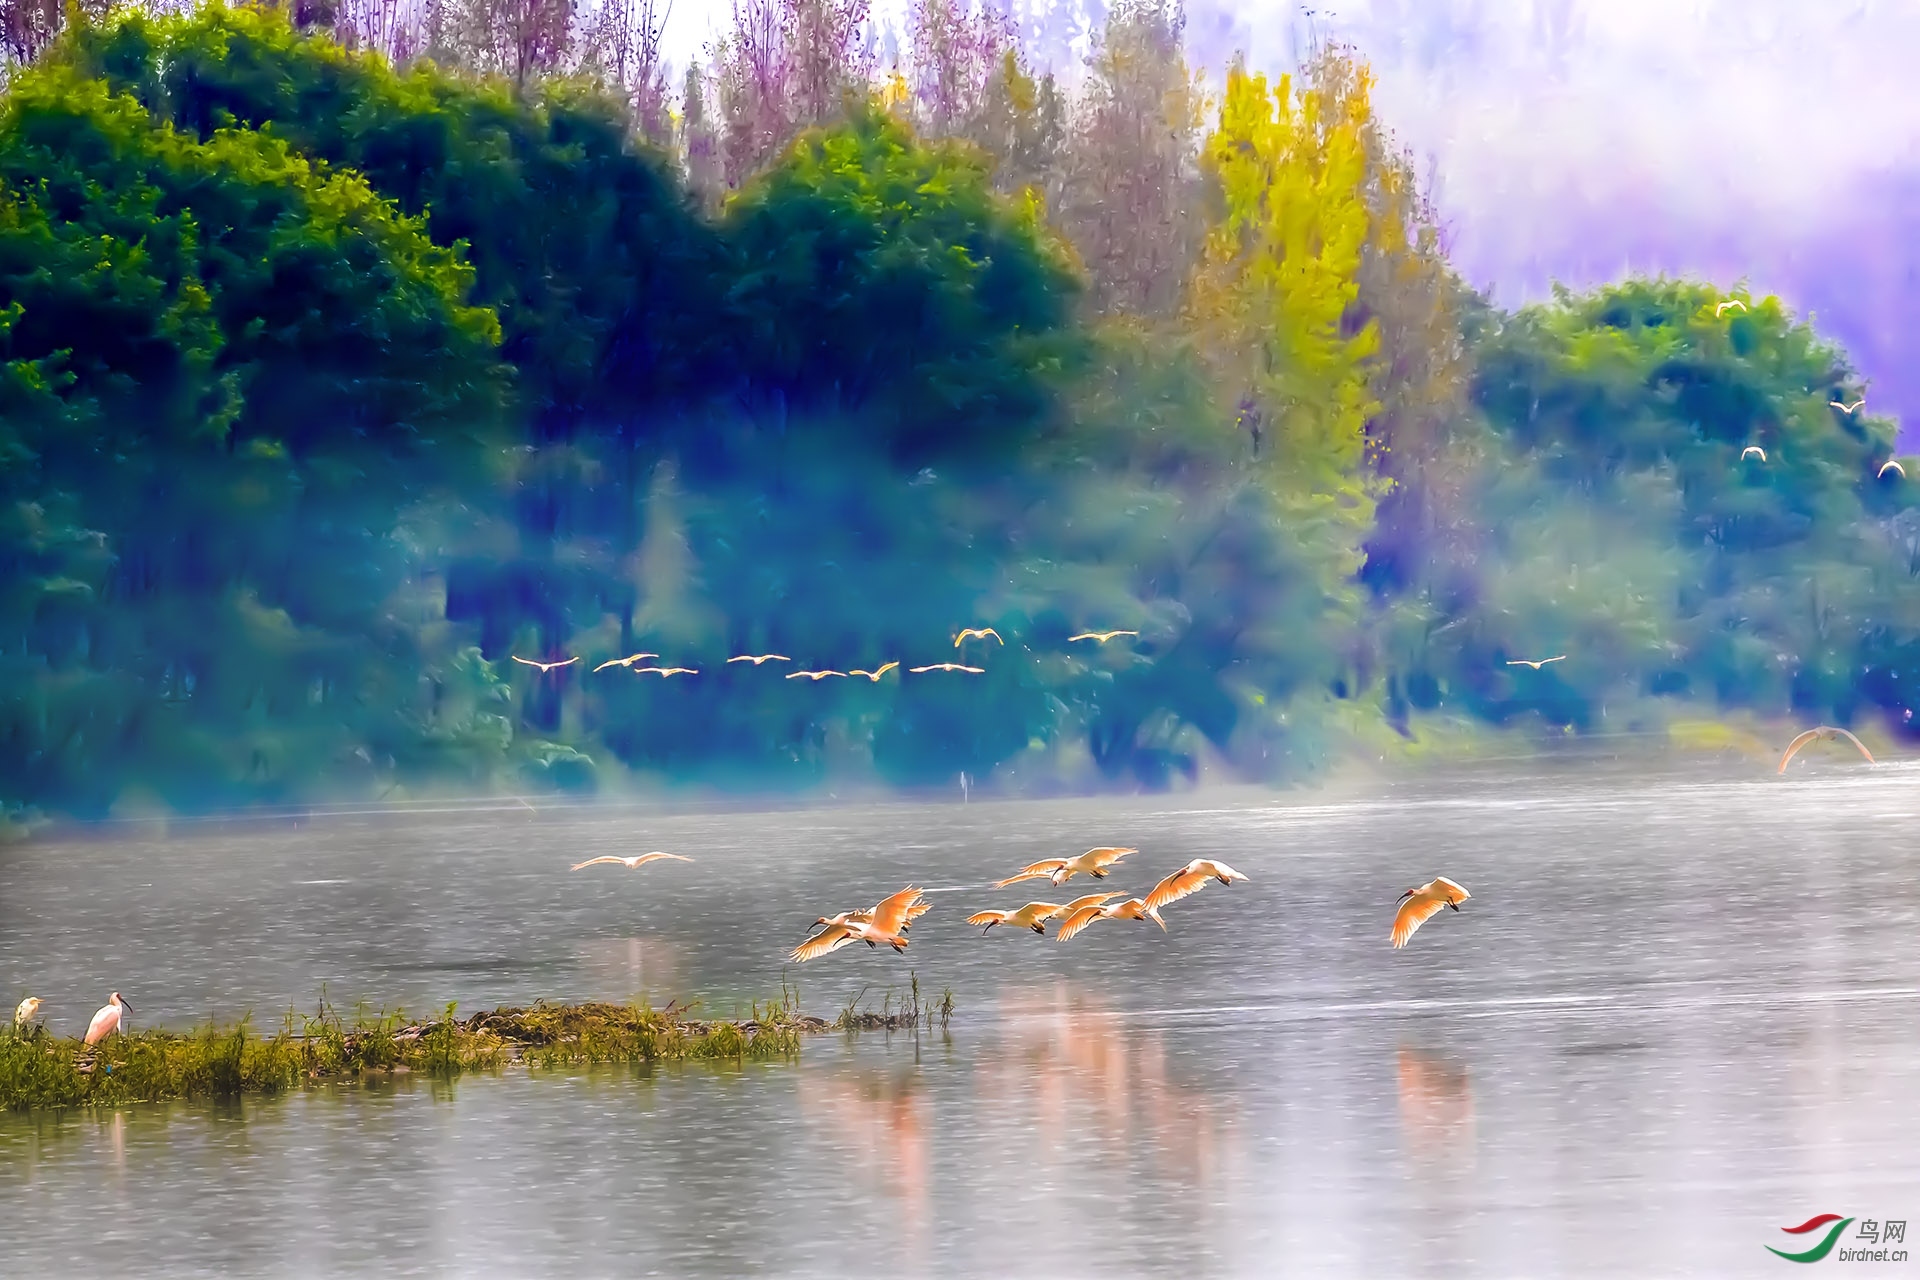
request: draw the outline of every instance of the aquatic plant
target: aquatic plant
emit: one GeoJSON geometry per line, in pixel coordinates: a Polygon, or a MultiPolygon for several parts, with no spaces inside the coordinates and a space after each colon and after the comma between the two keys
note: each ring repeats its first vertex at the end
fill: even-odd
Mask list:
{"type": "Polygon", "coordinates": [[[750,1018],[703,1020],[693,1016],[697,1006],[537,1003],[530,1008],[504,1007],[458,1018],[453,1004],[431,1021],[409,1021],[399,1012],[357,1010],[351,1024],[323,998],[312,1017],[290,1011],[273,1035],[257,1034],[248,1018],[229,1026],[206,1025],[186,1033],[148,1029],[115,1037],[95,1047],[39,1030],[0,1032],[0,1109],[23,1110],[276,1094],[309,1084],[418,1072],[439,1080],[516,1065],[537,1069],[597,1063],[766,1059],[796,1055],[802,1035],[830,1029],[825,1019],[802,1015],[791,991],[775,1003],[753,1005],[750,1018]]]}

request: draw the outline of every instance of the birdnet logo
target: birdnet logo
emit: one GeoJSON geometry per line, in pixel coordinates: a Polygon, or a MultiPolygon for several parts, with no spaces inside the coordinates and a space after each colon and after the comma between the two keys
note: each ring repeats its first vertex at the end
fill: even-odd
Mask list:
{"type": "Polygon", "coordinates": [[[1826,1260],[1830,1255],[1840,1262],[1906,1262],[1908,1258],[1907,1250],[1886,1247],[1904,1243],[1906,1220],[1888,1220],[1883,1223],[1871,1218],[1861,1220],[1832,1213],[1823,1213],[1810,1218],[1801,1225],[1781,1228],[1784,1233],[1813,1239],[1815,1233],[1822,1233],[1810,1246],[1800,1253],[1767,1246],[1769,1251],[1790,1262],[1808,1264],[1826,1260]],[[1852,1240],[1856,1242],[1853,1247],[1842,1246],[1835,1254],[1835,1248],[1850,1225],[1860,1223],[1852,1240]]]}

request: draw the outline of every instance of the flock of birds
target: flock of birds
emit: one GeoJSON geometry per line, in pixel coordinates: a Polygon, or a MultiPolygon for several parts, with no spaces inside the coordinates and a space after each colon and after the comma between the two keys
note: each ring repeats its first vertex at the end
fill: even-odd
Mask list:
{"type": "MultiPolygon", "coordinates": [[[[1842,400],[1830,400],[1829,405],[1851,416],[1857,413],[1865,404],[1865,396],[1860,396],[1850,403],[1842,400]]],[[[1745,313],[1749,309],[1742,300],[1732,299],[1715,304],[1715,318],[1722,316],[1727,310],[1736,308],[1745,313]]],[[[1888,460],[1878,469],[1877,478],[1883,478],[1890,470],[1896,472],[1904,479],[1906,475],[1903,465],[1893,460],[1888,460]]],[[[1762,463],[1767,461],[1766,451],[1758,445],[1751,445],[1744,448],[1740,458],[1743,462],[1750,456],[1757,456],[1762,463]]]]}
{"type": "MultiPolygon", "coordinates": [[[[1127,897],[1117,892],[1088,893],[1065,902],[1030,901],[1013,910],[988,909],[969,914],[964,923],[982,928],[982,936],[1001,925],[1046,936],[1048,923],[1058,921],[1057,942],[1067,942],[1099,920],[1151,921],[1167,932],[1162,909],[1198,892],[1212,881],[1228,886],[1250,878],[1219,860],[1196,858],[1161,879],[1142,896],[1127,897]]],[[[849,909],[815,918],[807,937],[788,954],[789,961],[802,964],[863,941],[871,950],[883,945],[904,953],[912,923],[933,908],[923,889],[910,885],[869,908],[849,909]]],[[[1081,873],[1097,880],[1106,878],[1118,862],[1139,850],[1131,847],[1100,846],[1073,857],[1049,858],[1034,862],[989,887],[1002,889],[1024,881],[1045,879],[1057,888],[1081,873]]],[[[1403,947],[1420,925],[1442,910],[1458,908],[1471,895],[1463,886],[1443,876],[1402,893],[1389,938],[1394,948],[1403,947]]],[[[684,855],[654,851],[629,857],[606,855],[574,864],[571,870],[617,864],[632,870],[662,860],[693,861],[684,855]]]]}
{"type": "MultiPolygon", "coordinates": [[[[639,666],[642,661],[661,659],[660,653],[640,652],[602,662],[591,670],[596,673],[618,666],[638,674],[657,674],[665,678],[677,675],[699,675],[700,669],[678,666],[639,666]]],[[[822,679],[865,677],[876,684],[889,672],[901,667],[900,661],[890,661],[873,669],[798,669],[786,675],[786,680],[807,679],[816,683],[822,679]]],[[[905,668],[909,674],[923,674],[932,672],[982,674],[986,668],[948,661],[905,668]]],[[[510,656],[514,662],[537,669],[542,675],[583,661],[579,655],[551,661],[525,658],[515,654],[510,656]]],[[[1103,644],[1119,637],[1138,637],[1137,630],[1114,629],[1079,633],[1069,637],[1069,643],[1088,641],[1103,644]]],[[[990,639],[1003,646],[1005,642],[995,629],[989,627],[963,629],[953,639],[956,650],[971,639],[990,639]]],[[[728,658],[725,664],[750,663],[756,668],[767,662],[793,662],[789,656],[776,653],[736,655],[728,658]]]]}

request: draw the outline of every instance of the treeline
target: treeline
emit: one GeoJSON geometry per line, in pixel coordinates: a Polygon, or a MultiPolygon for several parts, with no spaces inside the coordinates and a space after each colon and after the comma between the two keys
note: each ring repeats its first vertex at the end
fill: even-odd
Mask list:
{"type": "Polygon", "coordinates": [[[1146,0],[1115,6],[1081,80],[1063,90],[996,19],[948,0],[920,4],[907,51],[882,74],[850,0],[752,0],[710,62],[669,95],[646,12],[611,17],[431,6],[419,44],[373,35],[361,10],[121,12],[36,28],[7,11],[11,71],[0,127],[0,804],[90,816],[136,800],[189,808],[448,787],[588,790],[628,779],[794,788],[832,780],[1077,788],[1168,785],[1210,759],[1238,777],[1281,780],[1423,726],[1658,727],[1667,706],[1910,727],[1908,684],[1920,677],[1920,518],[1880,420],[1844,358],[1767,296],[1641,279],[1506,315],[1455,278],[1413,168],[1372,113],[1366,67],[1342,48],[1275,82],[1237,68],[1212,96],[1184,60],[1178,11],[1146,0]],[[967,658],[986,672],[806,681],[724,659],[765,650],[841,670],[967,658]],[[589,668],[643,650],[697,678],[589,668]],[[953,646],[962,626],[993,626],[1006,643],[953,646]],[[1068,637],[1101,627],[1139,631],[1103,646],[1068,637]],[[510,658],[585,657],[545,675],[510,658]],[[1538,672],[1508,662],[1568,653],[1538,672]]]}

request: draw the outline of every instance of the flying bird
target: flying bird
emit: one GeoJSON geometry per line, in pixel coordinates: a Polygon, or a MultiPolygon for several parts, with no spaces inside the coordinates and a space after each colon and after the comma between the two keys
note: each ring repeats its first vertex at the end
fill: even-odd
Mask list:
{"type": "Polygon", "coordinates": [[[1750,455],[1758,455],[1759,459],[1764,462],[1768,459],[1765,450],[1758,446],[1748,446],[1742,450],[1741,459],[1743,461],[1750,455]]]}
{"type": "Polygon", "coordinates": [[[1818,739],[1834,741],[1844,738],[1855,746],[1870,764],[1875,762],[1870,752],[1858,738],[1846,729],[1829,726],[1819,726],[1799,734],[1792,740],[1781,760],[1777,773],[1784,773],[1788,763],[1805,746],[1818,739]]]}
{"type": "Polygon", "coordinates": [[[842,912],[833,917],[821,917],[814,922],[819,931],[789,953],[789,960],[798,964],[832,952],[856,941],[865,941],[872,947],[884,942],[898,951],[906,949],[905,935],[912,921],[932,907],[918,887],[910,887],[884,899],[870,910],[842,912]]]}
{"type": "Polygon", "coordinates": [[[1250,878],[1220,862],[1209,859],[1196,859],[1163,879],[1149,892],[1144,901],[1144,911],[1155,912],[1169,904],[1198,892],[1212,879],[1228,885],[1235,881],[1244,881],[1250,878]]]}
{"type": "Polygon", "coordinates": [[[1510,660],[1505,665],[1514,666],[1526,666],[1538,671],[1545,665],[1565,659],[1565,654],[1537,661],[1529,660],[1510,660]]]}
{"type": "Polygon", "coordinates": [[[112,992],[108,1004],[102,1007],[93,1017],[84,1038],[86,1046],[93,1046],[119,1031],[122,1026],[123,1014],[130,1011],[131,1007],[118,992],[112,992]]]}
{"type": "Polygon", "coordinates": [[[990,628],[964,629],[959,632],[954,641],[954,647],[959,648],[964,641],[970,638],[984,638],[991,635],[998,643],[1004,645],[1004,641],[994,629],[990,628]]]}
{"type": "Polygon", "coordinates": [[[923,673],[933,671],[940,671],[947,672],[956,671],[977,674],[984,673],[984,669],[948,662],[944,662],[907,669],[913,673],[923,673]]]}
{"type": "Polygon", "coordinates": [[[831,670],[801,670],[787,675],[785,679],[807,678],[817,683],[821,679],[829,677],[845,677],[847,673],[831,670]]]}
{"type": "Polygon", "coordinates": [[[1069,637],[1069,642],[1075,642],[1083,640],[1093,640],[1103,644],[1118,636],[1124,636],[1137,637],[1140,633],[1134,630],[1111,630],[1102,632],[1087,632],[1069,637]]]}
{"type": "Polygon", "coordinates": [[[765,662],[772,660],[791,661],[788,656],[776,654],[764,654],[760,655],[737,655],[726,660],[728,664],[740,662],[749,662],[757,667],[765,662]]]}
{"type": "Polygon", "coordinates": [[[609,855],[599,856],[572,866],[569,870],[576,871],[593,865],[610,864],[620,864],[632,870],[656,861],[669,859],[690,862],[694,860],[689,857],[660,851],[653,851],[645,854],[628,857],[609,855]]]}
{"type": "Polygon", "coordinates": [[[543,662],[522,658],[517,655],[510,655],[515,662],[537,668],[544,674],[556,669],[568,666],[581,660],[577,655],[562,661],[550,662],[543,662]]]}
{"type": "Polygon", "coordinates": [[[1133,848],[1099,847],[1073,858],[1051,858],[1030,864],[1015,875],[994,883],[993,887],[1001,888],[1023,880],[1046,878],[1057,886],[1076,874],[1083,873],[1102,879],[1108,874],[1107,868],[1122,858],[1139,850],[1133,848]]]}
{"type": "Polygon", "coordinates": [[[848,676],[863,676],[876,683],[890,670],[897,668],[900,664],[896,661],[891,661],[872,671],[860,669],[851,669],[848,676]]]}
{"type": "Polygon", "coordinates": [[[1894,460],[1890,460],[1882,465],[1877,474],[1877,478],[1883,478],[1889,469],[1898,472],[1901,477],[1905,478],[1906,474],[1902,465],[1894,460]]]}
{"type": "Polygon", "coordinates": [[[660,674],[665,678],[678,674],[698,674],[698,670],[679,667],[636,667],[632,669],[635,674],[650,673],[660,674]]]}
{"type": "Polygon", "coordinates": [[[1039,934],[1045,935],[1045,921],[1066,910],[1066,905],[1031,901],[1014,911],[989,910],[976,913],[966,918],[965,924],[983,926],[983,935],[997,925],[1007,925],[1012,927],[1029,929],[1039,934]]]}
{"type": "MultiPolygon", "coordinates": [[[[1143,899],[1131,898],[1117,903],[1078,900],[1085,905],[1071,905],[1061,913],[1062,921],[1057,938],[1059,942],[1068,941],[1096,920],[1120,918],[1141,919],[1153,918],[1165,930],[1165,922],[1155,913],[1149,915],[1143,899]]],[[[1120,896],[1116,894],[1102,897],[1115,897],[1120,896]]]]}
{"type": "Polygon", "coordinates": [[[1746,304],[1739,300],[1728,300],[1717,304],[1715,310],[1716,317],[1722,315],[1726,309],[1737,307],[1744,312],[1748,310],[1746,304]]]}
{"type": "Polygon", "coordinates": [[[593,672],[597,673],[610,667],[632,667],[635,663],[647,659],[658,659],[661,655],[654,653],[636,653],[624,658],[613,659],[593,668],[593,672]]]}
{"type": "Polygon", "coordinates": [[[1846,413],[1851,415],[1865,404],[1864,395],[1850,405],[1839,401],[1829,401],[1830,406],[1842,409],[1846,413]]]}
{"type": "Polygon", "coordinates": [[[44,1003],[40,998],[28,996],[19,1003],[14,1014],[14,1026],[23,1029],[33,1023],[44,1003]]]}
{"type": "Polygon", "coordinates": [[[1459,910],[1458,904],[1471,896],[1462,886],[1444,877],[1437,877],[1426,884],[1405,892],[1395,918],[1391,938],[1394,949],[1404,947],[1414,932],[1427,920],[1444,909],[1459,910]]]}

